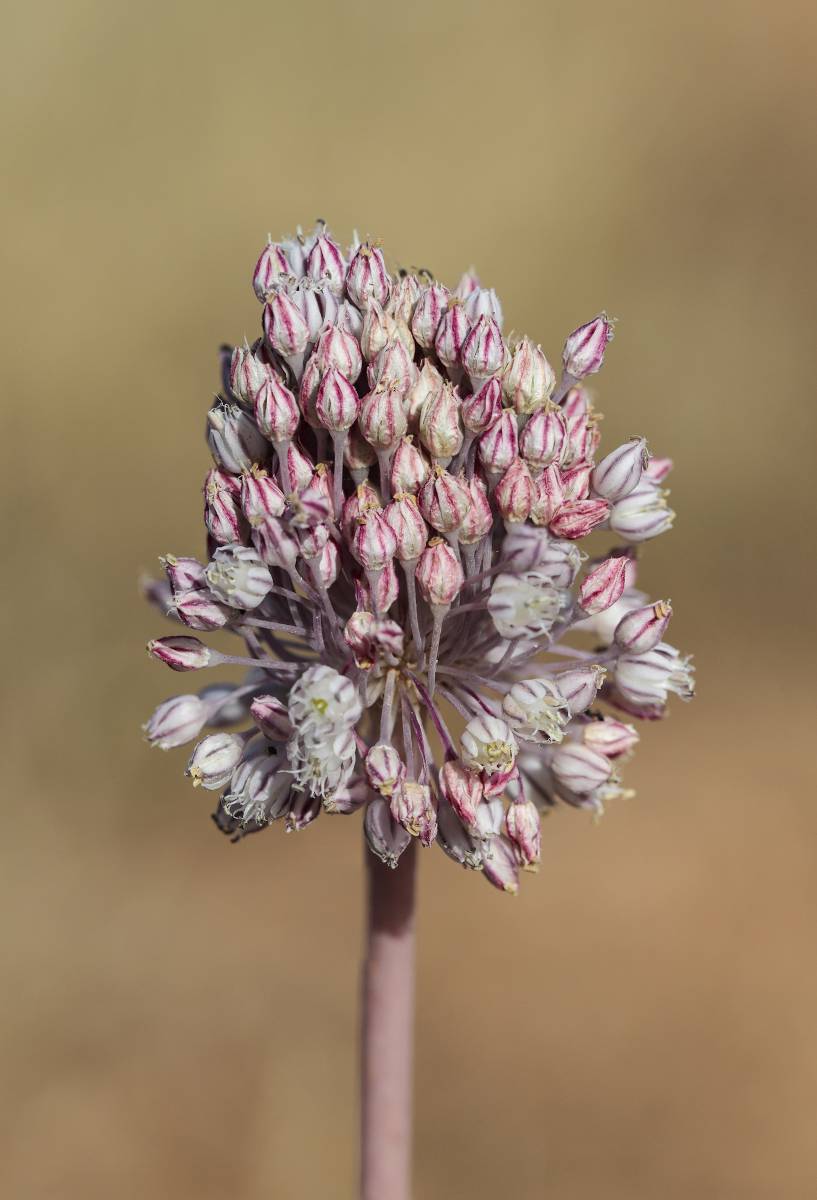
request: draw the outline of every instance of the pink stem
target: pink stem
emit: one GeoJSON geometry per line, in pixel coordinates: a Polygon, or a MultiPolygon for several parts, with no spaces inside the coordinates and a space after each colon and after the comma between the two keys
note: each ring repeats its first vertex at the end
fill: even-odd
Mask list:
{"type": "Polygon", "coordinates": [[[368,884],[368,919],[366,952],[362,981],[363,1003],[361,1082],[361,1200],[409,1200],[412,1116],[412,1085],[414,982],[415,841],[411,841],[395,869],[387,867],[366,849],[368,884]]]}

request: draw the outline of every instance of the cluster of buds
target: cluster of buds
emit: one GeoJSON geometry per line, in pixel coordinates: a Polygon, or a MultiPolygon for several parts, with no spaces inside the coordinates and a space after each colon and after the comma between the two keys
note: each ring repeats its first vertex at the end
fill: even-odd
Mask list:
{"type": "Polygon", "coordinates": [[[214,461],[203,486],[206,556],[162,558],[166,579],[146,584],[148,599],[186,630],[148,643],[151,656],[178,672],[228,664],[246,670],[241,682],[212,685],[162,703],[145,726],[149,742],[164,749],[195,743],[186,771],[194,785],[221,793],[214,822],[235,840],[281,819],[288,830],[301,830],[323,813],[361,813],[371,851],[393,867],[414,838],[509,892],[541,859],[541,815],[561,803],[598,813],[623,791],[618,770],[639,739],[629,718],[653,719],[665,713],[669,694],[692,696],[690,662],[664,640],[672,608],[635,590],[638,546],[671,527],[664,483],[672,463],[651,457],[639,436],[599,457],[599,418],[583,381],[600,369],[613,329],[605,313],[569,334],[559,379],[542,349],[528,338],[506,338],[499,299],[469,272],[452,292],[425,273],[390,272],[379,246],[355,240],[345,252],[321,223],[311,233],[264,246],[251,280],[263,309],[259,339],[222,352],[222,393],[208,415],[207,442],[214,461]],[[241,650],[229,656],[206,646],[198,635],[214,629],[237,634],[241,650]],[[580,541],[602,530],[613,536],[608,551],[589,560],[580,541]]]}

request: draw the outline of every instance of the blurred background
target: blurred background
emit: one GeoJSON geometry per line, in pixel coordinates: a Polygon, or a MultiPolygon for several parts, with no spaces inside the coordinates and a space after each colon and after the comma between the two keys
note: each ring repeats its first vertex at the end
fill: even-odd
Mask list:
{"type": "Polygon", "coordinates": [[[677,527],[644,554],[644,586],[674,600],[673,643],[696,654],[700,698],[648,730],[626,779],[638,792],[598,823],[566,810],[546,822],[542,871],[511,901],[433,851],[422,857],[419,942],[416,1197],[803,1200],[816,1194],[817,818],[814,795],[814,596],[813,507],[817,9],[802,2],[548,3],[281,4],[76,0],[8,10],[0,75],[6,177],[2,203],[6,588],[3,709],[5,812],[0,891],[4,927],[0,1041],[3,1064],[0,1188],[10,1199],[349,1197],[355,1195],[357,986],[363,881],[359,821],[325,818],[298,837],[275,831],[233,847],[209,823],[210,800],[181,779],[186,752],[149,753],[138,727],[178,681],[144,655],[145,640],[168,630],[139,600],[136,579],[162,552],[199,553],[204,413],[217,385],[217,344],[253,334],[260,317],[249,275],[264,240],[322,216],[345,242],[354,228],[383,240],[392,262],[427,266],[451,286],[472,263],[503,298],[507,325],[530,333],[556,361],[566,333],[605,306],[620,322],[597,386],[607,447],[635,431],[678,464],[671,480],[677,527]]]}

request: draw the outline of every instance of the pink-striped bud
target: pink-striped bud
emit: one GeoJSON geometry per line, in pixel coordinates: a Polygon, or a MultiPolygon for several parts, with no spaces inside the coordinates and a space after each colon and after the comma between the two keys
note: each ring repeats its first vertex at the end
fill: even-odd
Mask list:
{"type": "Polygon", "coordinates": [[[589,498],[591,477],[593,470],[593,463],[579,462],[568,468],[563,469],[561,475],[563,492],[565,501],[582,500],[589,498]]]}
{"type": "Polygon", "coordinates": [[[322,427],[332,432],[345,432],[352,426],[357,418],[360,407],[360,399],[356,390],[346,377],[334,366],[327,370],[318,388],[315,406],[315,414],[322,427]]]}
{"type": "Polygon", "coordinates": [[[419,435],[422,442],[433,458],[448,461],[460,450],[463,442],[463,430],[460,421],[460,399],[455,389],[449,384],[445,384],[425,400],[419,416],[419,435]]]}
{"type": "Polygon", "coordinates": [[[365,311],[360,341],[363,358],[369,363],[373,361],[381,351],[393,341],[397,341],[399,337],[397,323],[393,316],[385,312],[381,306],[375,301],[371,301],[365,311]]]}
{"type": "Polygon", "coordinates": [[[258,427],[263,435],[273,443],[278,444],[288,441],[296,434],[300,420],[300,414],[297,401],[294,395],[277,376],[271,373],[258,392],[255,404],[255,416],[258,427]]]}
{"type": "Polygon", "coordinates": [[[326,588],[331,587],[336,581],[340,572],[340,554],[337,544],[330,538],[326,542],[318,556],[317,569],[319,577],[326,588]]]}
{"type": "Polygon", "coordinates": [[[345,271],[345,263],[340,248],[325,231],[318,236],[307,257],[305,266],[308,277],[317,282],[325,282],[333,293],[339,294],[343,291],[345,271]]]}
{"type": "Polygon", "coordinates": [[[164,750],[180,746],[196,737],[206,722],[208,715],[207,705],[196,695],[183,695],[171,698],[159,705],[143,728],[151,745],[164,750]]]}
{"type": "Polygon", "coordinates": [[[324,291],[322,285],[315,284],[307,279],[303,279],[287,286],[287,294],[304,319],[308,333],[308,344],[314,343],[319,335],[324,323],[323,308],[320,301],[324,298],[324,291]]]}
{"type": "Polygon", "coordinates": [[[263,327],[265,336],[270,347],[286,359],[303,354],[310,340],[310,328],[307,320],[292,295],[279,288],[268,299],[263,312],[263,327]]]}
{"type": "Polygon", "coordinates": [[[292,735],[293,729],[288,713],[287,707],[276,697],[269,695],[261,695],[254,698],[250,706],[250,713],[255,724],[267,739],[274,742],[287,742],[292,735]]]}
{"type": "Polygon", "coordinates": [[[364,317],[358,308],[348,300],[344,300],[339,305],[334,324],[340,329],[356,338],[359,343],[363,332],[364,317]]]}
{"type": "Polygon", "coordinates": [[[577,667],[559,673],[554,678],[557,688],[567,704],[571,716],[575,716],[586,711],[593,702],[606,673],[602,666],[594,665],[577,667]]]}
{"type": "Polygon", "coordinates": [[[602,313],[590,322],[581,326],[567,337],[563,352],[563,361],[565,372],[574,379],[581,379],[598,371],[602,365],[606,346],[613,336],[613,326],[606,313],[602,313]]]}
{"type": "Polygon", "coordinates": [[[460,366],[462,348],[470,329],[470,323],[461,303],[451,300],[440,321],[434,343],[435,350],[439,359],[448,370],[452,371],[460,366]]]}
{"type": "Polygon", "coordinates": [[[346,289],[350,298],[360,309],[364,309],[371,300],[375,301],[382,306],[386,305],[391,289],[391,279],[386,269],[382,253],[378,247],[365,242],[357,250],[350,262],[346,278],[346,289]]]}
{"type": "Polygon", "coordinates": [[[230,474],[239,475],[254,464],[265,461],[269,452],[269,447],[251,418],[237,405],[225,405],[219,403],[209,410],[207,418],[207,438],[210,451],[217,464],[230,474]]]}
{"type": "Polygon", "coordinates": [[[535,869],[541,858],[541,827],[539,811],[530,800],[523,799],[512,802],[509,806],[505,818],[506,834],[516,850],[521,866],[526,869],[535,869]]]}
{"type": "Polygon", "coordinates": [[[641,437],[627,441],[602,459],[594,469],[592,475],[592,484],[595,494],[613,503],[624,498],[636,488],[649,461],[645,440],[641,437]]]}
{"type": "Polygon", "coordinates": [[[515,848],[509,840],[501,835],[491,838],[486,850],[483,865],[483,876],[497,889],[511,895],[517,895],[519,888],[519,862],[515,848]]]}
{"type": "Polygon", "coordinates": [[[564,418],[560,410],[546,405],[532,414],[521,432],[519,442],[520,454],[534,470],[542,468],[560,460],[566,436],[566,428],[564,418]]]}
{"type": "Polygon", "coordinates": [[[351,649],[358,667],[367,670],[374,666],[380,660],[389,666],[397,665],[403,656],[405,639],[401,627],[395,622],[387,618],[375,615],[366,609],[352,613],[344,628],[344,639],[351,649]]]}
{"type": "Polygon", "coordinates": [[[618,602],[626,589],[635,585],[636,565],[634,560],[628,553],[607,558],[588,573],[579,590],[578,601],[580,606],[588,615],[593,616],[605,611],[618,602]]]}
{"type": "Polygon", "coordinates": [[[204,668],[209,664],[211,656],[209,648],[197,638],[188,636],[169,636],[151,640],[147,645],[149,655],[176,671],[186,671],[204,668]]]}
{"type": "Polygon", "coordinates": [[[474,435],[480,435],[490,428],[500,416],[502,390],[500,380],[496,377],[492,377],[482,384],[480,388],[462,401],[460,413],[463,425],[468,432],[474,435]]]}
{"type": "Polygon", "coordinates": [[[205,565],[195,558],[170,555],[166,555],[159,560],[166,574],[173,595],[186,591],[206,588],[205,565]]]}
{"type": "Polygon", "coordinates": [[[484,382],[504,369],[508,361],[508,351],[502,336],[499,324],[491,317],[481,315],[469,332],[463,343],[461,352],[462,364],[472,383],[473,389],[477,390],[484,382]]]}
{"type": "Polygon", "coordinates": [[[290,572],[294,567],[299,553],[299,547],[297,541],[286,529],[281,520],[269,517],[252,530],[252,542],[262,561],[268,566],[279,567],[290,572]]]}
{"type": "Polygon", "coordinates": [[[379,494],[370,483],[364,482],[358,486],[344,502],[341,513],[340,524],[341,530],[345,538],[349,541],[359,519],[367,512],[381,508],[379,494]]]}
{"type": "Polygon", "coordinates": [[[615,644],[630,654],[637,655],[647,653],[661,642],[669,624],[672,613],[671,602],[662,600],[654,604],[632,610],[623,617],[616,627],[614,637],[615,644]]]}
{"type": "Polygon", "coordinates": [[[300,382],[298,397],[300,410],[305,421],[316,428],[319,424],[315,408],[318,390],[325,373],[316,356],[312,354],[306,362],[300,382]]]}
{"type": "Polygon", "coordinates": [[[230,390],[239,401],[252,410],[259,391],[271,373],[269,365],[258,358],[248,345],[233,349],[230,367],[230,390]]]}
{"type": "Polygon", "coordinates": [[[530,517],[536,490],[529,468],[522,459],[516,459],[507,469],[497,485],[494,495],[495,502],[503,519],[512,524],[522,523],[530,517]]]}
{"type": "Polygon", "coordinates": [[[429,846],[435,840],[437,832],[437,820],[429,786],[412,780],[403,779],[392,793],[390,804],[392,817],[413,837],[418,837],[422,845],[429,846]]]}
{"type": "Polygon", "coordinates": [[[401,274],[397,281],[393,286],[388,305],[389,314],[407,325],[410,321],[416,304],[422,293],[422,287],[417,277],[412,274],[401,274]]]}
{"type": "Polygon", "coordinates": [[[464,307],[471,323],[478,321],[480,317],[484,316],[494,320],[501,331],[503,321],[503,317],[501,305],[494,289],[487,289],[478,286],[470,291],[464,298],[464,307]]]}
{"type": "Polygon", "coordinates": [[[534,524],[540,526],[548,525],[564,502],[564,491],[561,473],[554,462],[545,467],[536,479],[531,511],[531,518],[534,524]]]}
{"type": "Polygon", "coordinates": [[[269,517],[281,517],[285,508],[285,501],[283,493],[275,481],[264,472],[254,468],[242,475],[241,490],[241,505],[244,515],[251,526],[256,527],[269,517]]]}
{"type": "Polygon", "coordinates": [[[406,433],[407,421],[399,393],[376,388],[363,399],[359,416],[359,427],[366,441],[377,450],[386,451],[392,450],[406,433]]]}
{"type": "Polygon", "coordinates": [[[366,512],[359,518],[351,540],[351,549],[358,562],[368,571],[380,571],[395,557],[397,545],[394,533],[385,520],[381,512],[374,510],[366,512]]]}
{"type": "Polygon", "coordinates": [[[518,456],[518,428],[515,414],[512,410],[504,409],[490,427],[479,436],[478,451],[479,460],[490,474],[499,474],[505,471],[518,456]]]}
{"type": "Polygon", "coordinates": [[[637,543],[651,539],[670,529],[674,521],[675,514],[668,506],[662,492],[656,489],[639,490],[614,504],[610,513],[610,528],[617,534],[628,542],[637,543]]]}
{"type": "Polygon", "coordinates": [[[468,509],[461,525],[457,529],[457,540],[464,545],[472,545],[480,541],[492,529],[494,518],[484,482],[475,475],[471,480],[466,482],[470,501],[468,509]]]}
{"type": "Polygon", "coordinates": [[[298,539],[301,557],[308,562],[319,559],[330,542],[330,536],[328,528],[325,524],[318,524],[299,533],[298,539]]]}
{"type": "Polygon", "coordinates": [[[406,398],[417,378],[417,370],[414,364],[412,355],[406,348],[400,338],[388,342],[385,346],[369,364],[367,374],[370,388],[397,392],[402,399],[406,398]]]}
{"type": "Polygon", "coordinates": [[[557,779],[578,795],[587,795],[606,782],[612,773],[611,761],[605,756],[583,744],[568,741],[562,743],[553,753],[550,766],[557,779]]]}
{"type": "Polygon", "coordinates": [[[591,721],[582,728],[582,740],[583,744],[598,753],[612,759],[626,755],[632,752],[639,740],[639,735],[633,726],[609,717],[605,717],[600,720],[591,721]]]}
{"type": "Polygon", "coordinates": [[[581,387],[574,387],[569,390],[562,403],[561,409],[565,422],[566,434],[561,461],[564,468],[580,461],[593,461],[599,438],[597,423],[599,419],[585,390],[581,387]]]}
{"type": "Polygon", "coordinates": [[[530,414],[545,406],[553,391],[555,384],[555,376],[552,368],[540,347],[532,343],[530,339],[524,337],[515,348],[509,365],[502,380],[504,394],[508,403],[520,414],[530,414]]]}
{"type": "Polygon", "coordinates": [[[411,837],[399,823],[393,819],[388,802],[384,799],[378,796],[367,805],[364,821],[364,832],[369,850],[389,868],[397,868],[399,858],[411,842],[411,837]]]}
{"type": "Polygon", "coordinates": [[[422,453],[414,444],[410,435],[401,440],[394,453],[391,465],[391,485],[393,493],[416,493],[430,476],[430,465],[422,453]]]}
{"type": "Polygon", "coordinates": [[[398,493],[383,511],[383,517],[393,532],[396,540],[396,556],[400,562],[411,562],[417,559],[424,549],[428,540],[428,528],[419,510],[416,498],[412,493],[398,493]]]}
{"type": "Polygon", "coordinates": [[[406,773],[405,765],[394,747],[386,743],[377,743],[367,752],[364,764],[367,778],[371,786],[384,797],[389,798],[405,777],[406,773]]]}
{"type": "Polygon", "coordinates": [[[233,484],[235,477],[215,468],[209,471],[204,484],[204,519],[207,530],[214,542],[221,545],[242,542],[245,537],[246,528],[238,497],[233,484]]]}
{"type": "Polygon", "coordinates": [[[484,790],[479,773],[469,768],[461,760],[451,760],[446,762],[440,770],[439,783],[441,792],[461,820],[468,826],[473,827],[476,823],[478,808],[483,799],[484,790]]]}
{"type": "Polygon", "coordinates": [[[454,532],[462,523],[468,510],[470,498],[467,488],[461,481],[440,467],[435,465],[428,480],[418,492],[418,501],[421,513],[427,522],[439,533],[446,534],[454,532]]]}
{"type": "Polygon", "coordinates": [[[355,578],[354,583],[356,609],[373,611],[378,615],[386,614],[399,597],[399,579],[393,561],[390,560],[379,573],[374,574],[374,593],[370,585],[370,581],[365,578],[355,578]]]}
{"type": "Polygon", "coordinates": [[[313,356],[324,372],[334,367],[349,381],[356,381],[362,369],[362,356],[359,343],[353,335],[333,324],[323,330],[316,344],[313,356]]]}
{"type": "Polygon", "coordinates": [[[464,272],[460,279],[454,292],[455,296],[463,301],[480,290],[480,281],[475,269],[472,266],[468,271],[464,272]]]}
{"type": "Polygon", "coordinates": [[[673,468],[673,460],[667,457],[661,458],[653,458],[649,459],[648,463],[644,471],[644,475],[648,480],[657,485],[663,482],[669,474],[673,468]]]}
{"type": "Polygon", "coordinates": [[[433,538],[421,555],[417,564],[416,577],[417,584],[424,599],[431,607],[445,607],[451,604],[461,590],[464,580],[462,568],[456,556],[447,543],[438,538],[433,538]]]}
{"type": "Polygon", "coordinates": [[[433,348],[438,330],[443,316],[448,309],[450,293],[443,285],[432,283],[424,290],[416,303],[411,321],[411,331],[417,344],[427,352],[433,348]]]}
{"type": "Polygon", "coordinates": [[[586,536],[590,531],[606,521],[610,512],[610,505],[604,500],[576,500],[564,502],[550,522],[548,527],[554,537],[575,540],[586,536]]]}
{"type": "Polygon", "coordinates": [[[306,486],[298,492],[292,493],[288,498],[290,509],[290,524],[297,528],[308,528],[332,520],[334,508],[333,497],[333,475],[326,463],[318,463],[306,486]]]}
{"type": "Polygon", "coordinates": [[[426,359],[409,392],[404,398],[403,405],[406,415],[409,429],[416,433],[419,427],[420,416],[425,405],[434,397],[438,396],[442,391],[446,381],[430,360],[426,359]]]}
{"type": "Polygon", "coordinates": [[[233,615],[228,608],[213,597],[209,589],[196,589],[174,593],[173,611],[187,627],[201,631],[211,631],[224,627],[233,615]]]}
{"type": "Polygon", "coordinates": [[[269,240],[260,255],[253,272],[253,288],[259,301],[264,302],[268,294],[285,279],[294,273],[283,247],[269,240]]]}

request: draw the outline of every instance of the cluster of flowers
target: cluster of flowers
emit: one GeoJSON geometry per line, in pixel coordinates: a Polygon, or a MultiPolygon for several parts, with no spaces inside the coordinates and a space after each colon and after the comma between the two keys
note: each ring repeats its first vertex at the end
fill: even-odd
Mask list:
{"type": "Polygon", "coordinates": [[[643,438],[632,438],[596,462],[599,418],[581,381],[599,370],[613,327],[604,313],[566,338],[560,382],[540,347],[527,338],[505,338],[498,296],[468,272],[453,293],[425,272],[390,274],[378,245],[355,241],[346,255],[321,223],[308,235],[265,245],[252,282],[262,308],[262,338],[222,353],[223,392],[208,414],[207,440],[215,463],[203,485],[209,561],[169,556],[162,560],[167,579],[145,585],[149,599],[193,631],[230,630],[244,643],[241,655],[222,655],[191,634],[151,640],[148,653],[179,672],[228,663],[249,668],[240,684],[218,684],[163,702],[145,726],[150,743],[167,750],[213,729],[194,749],[186,772],[195,784],[222,793],[214,820],[236,839],[283,817],[288,830],[301,830],[321,814],[364,811],[364,832],[371,850],[392,867],[414,837],[510,892],[517,891],[520,871],[540,862],[540,816],[559,802],[596,812],[622,792],[617,767],[639,740],[635,728],[614,714],[651,719],[664,715],[669,691],[687,699],[693,693],[690,663],[662,640],[672,613],[668,601],[651,602],[635,588],[636,546],[671,527],[663,484],[671,461],[649,457],[643,438]],[[606,555],[588,560],[578,542],[593,530],[610,530],[616,544],[606,555]],[[590,635],[585,649],[565,642],[574,633],[590,635]]]}

